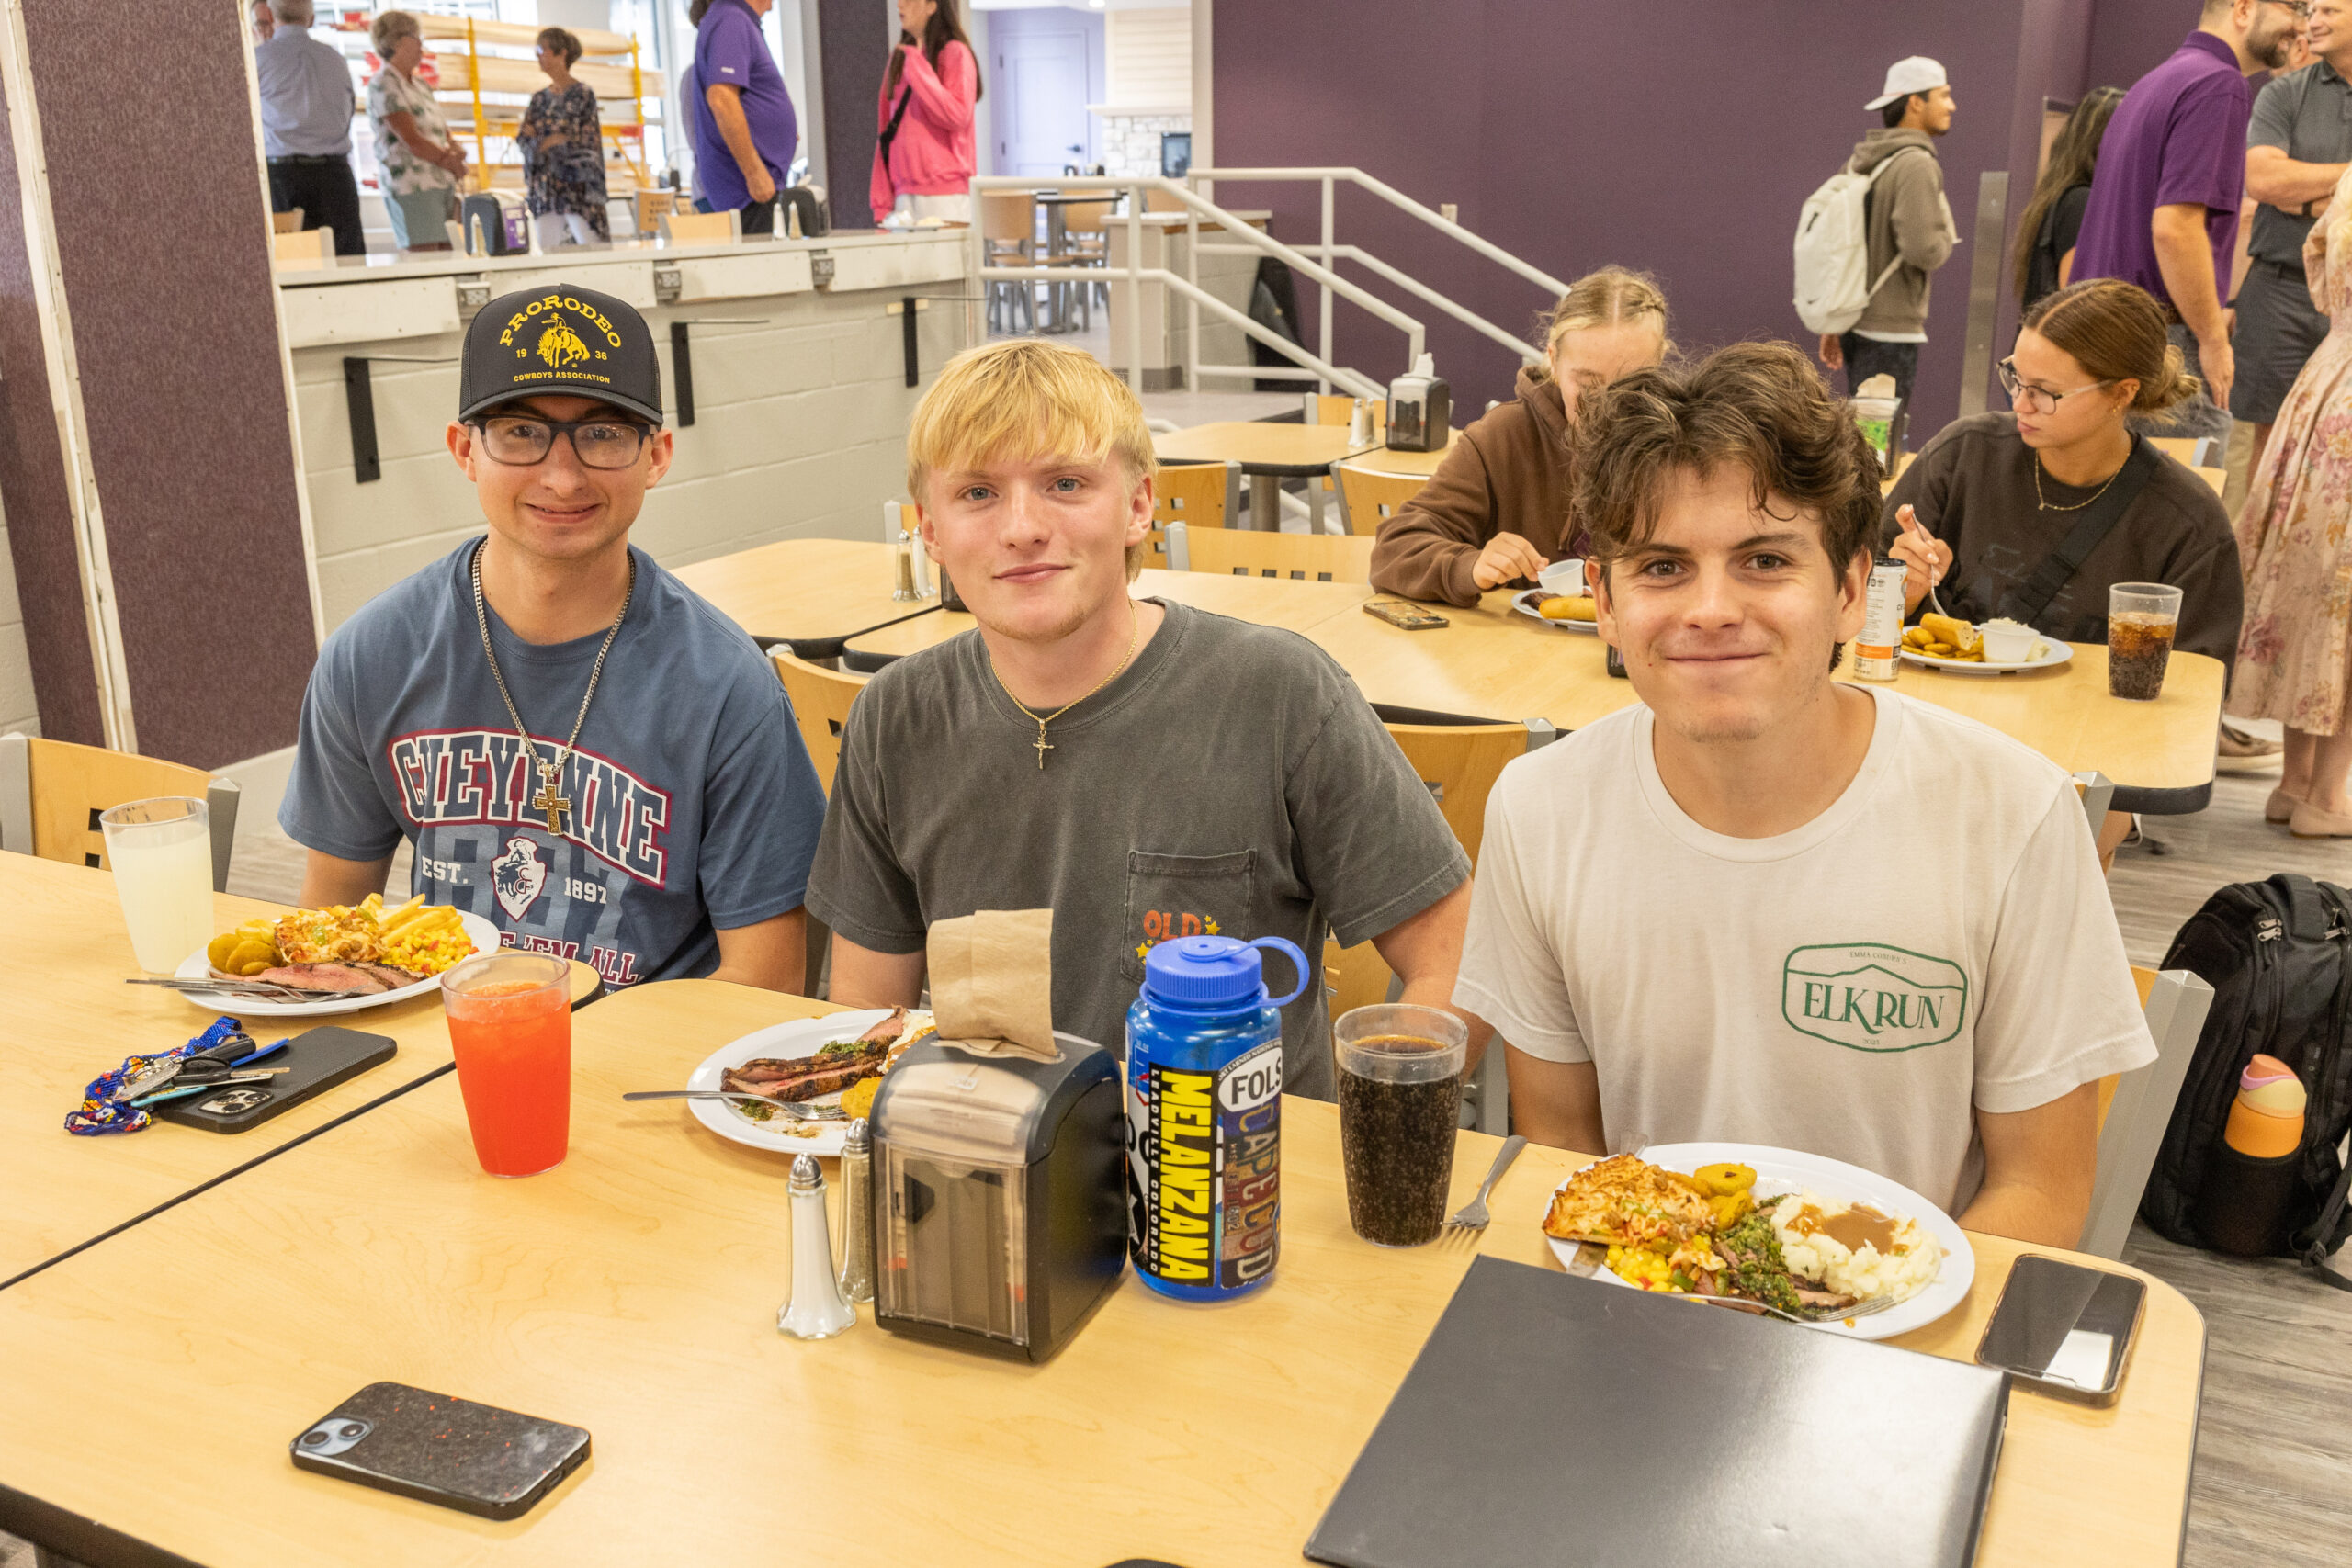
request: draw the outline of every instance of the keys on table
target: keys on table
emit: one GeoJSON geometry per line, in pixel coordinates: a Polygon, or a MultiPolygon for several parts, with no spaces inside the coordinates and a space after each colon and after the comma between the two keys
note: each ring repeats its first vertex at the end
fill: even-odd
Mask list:
{"type": "Polygon", "coordinates": [[[204,1051],[174,1061],[159,1064],[125,1086],[121,1099],[137,1109],[228,1085],[260,1081],[290,1071],[287,1066],[254,1067],[250,1065],[285,1049],[288,1042],[282,1040],[266,1046],[258,1046],[250,1035],[240,1032],[204,1051]]]}

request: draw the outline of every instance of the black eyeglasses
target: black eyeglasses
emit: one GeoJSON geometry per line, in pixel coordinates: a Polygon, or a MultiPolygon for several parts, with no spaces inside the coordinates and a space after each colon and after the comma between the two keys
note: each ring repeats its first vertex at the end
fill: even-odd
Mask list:
{"type": "Polygon", "coordinates": [[[639,423],[606,417],[578,421],[560,421],[537,416],[497,415],[475,423],[481,434],[483,450],[492,460],[511,466],[531,466],[546,459],[559,434],[564,435],[582,467],[607,470],[629,468],[639,459],[650,431],[639,423]]]}

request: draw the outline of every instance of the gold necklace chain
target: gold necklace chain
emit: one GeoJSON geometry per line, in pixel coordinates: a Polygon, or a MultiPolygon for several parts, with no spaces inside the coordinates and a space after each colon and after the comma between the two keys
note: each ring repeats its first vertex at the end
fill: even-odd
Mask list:
{"type": "MultiPolygon", "coordinates": [[[[2081,502],[2061,506],[2048,502],[2042,491],[2042,463],[2038,451],[2035,455],[2034,480],[2039,508],[2045,511],[2070,512],[2082,510],[2096,502],[2115,481],[2122,470],[2120,466],[2098,490],[2081,502]]],[[[2127,466],[2130,457],[2127,452],[2127,466]]]]}
{"type": "Polygon", "coordinates": [[[470,566],[470,577],[480,634],[493,679],[516,731],[542,781],[530,801],[530,808],[544,813],[548,833],[560,838],[564,835],[563,818],[572,810],[572,803],[560,789],[562,773],[574,749],[608,654],[616,638],[633,597],[636,571],[633,554],[628,557],[628,579],[623,604],[597,653],[572,731],[552,763],[542,760],[535,741],[517,710],[499,666],[492,645],[482,585],[481,560],[487,540],[476,548],[470,566]]]}
{"type": "Polygon", "coordinates": [[[1086,693],[1049,715],[1040,716],[1030,709],[1012,694],[994,663],[992,655],[987,655],[989,670],[1010,702],[1038,727],[1037,739],[1033,744],[1037,752],[1039,771],[1045,767],[1046,751],[1057,749],[1046,740],[1047,726],[1104,688],[1125,670],[1133,658],[1139,640],[1140,621],[1134,599],[1130,595],[1131,628],[1130,642],[1123,658],[1106,675],[1086,693]]]}

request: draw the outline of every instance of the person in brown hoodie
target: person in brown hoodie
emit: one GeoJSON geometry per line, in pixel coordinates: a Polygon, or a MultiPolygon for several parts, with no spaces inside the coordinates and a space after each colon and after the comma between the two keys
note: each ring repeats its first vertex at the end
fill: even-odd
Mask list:
{"type": "Polygon", "coordinates": [[[1547,318],[1547,364],[1520,370],[1514,400],[1499,405],[1459,433],[1429,483],[1380,525],[1370,569],[1373,586],[1408,598],[1470,606],[1486,592],[1505,585],[1527,586],[1550,561],[1581,554],[1581,531],[1568,516],[1576,400],[1635,370],[1657,366],[1668,352],[1666,303],[1655,282],[1645,275],[1609,265],[1576,281],[1547,318]]]}

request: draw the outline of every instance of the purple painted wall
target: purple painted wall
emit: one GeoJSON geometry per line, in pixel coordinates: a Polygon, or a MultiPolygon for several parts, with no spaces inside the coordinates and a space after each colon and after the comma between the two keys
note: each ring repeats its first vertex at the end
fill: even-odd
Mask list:
{"type": "MultiPolygon", "coordinates": [[[[1461,222],[1563,279],[1611,261],[1652,270],[1667,288],[1679,344],[1696,348],[1758,335],[1805,337],[1791,305],[1790,240],[1802,202],[1878,120],[1864,109],[1894,58],[1924,52],[1946,63],[1961,109],[1939,152],[1963,243],[1937,279],[1916,416],[1930,431],[1955,412],[1979,173],[2008,169],[2014,211],[2034,173],[2042,98],[2075,96],[2093,32],[2094,0],[1985,0],[1969,6],[1897,8],[1861,0],[1691,0],[1665,23],[1656,12],[1580,0],[1455,0],[1438,7],[1400,0],[1224,0],[1214,17],[1216,161],[1222,165],[1354,164],[1428,204],[1459,203],[1461,222]]],[[[1490,320],[1528,336],[1544,292],[1357,193],[1339,197],[1340,235],[1448,291],[1490,320]]],[[[1514,355],[1423,306],[1439,367],[1467,410],[1510,394],[1514,355]]],[[[1317,195],[1310,186],[1219,185],[1222,202],[1274,208],[1276,237],[1299,243],[1317,237],[1317,195]]],[[[1384,378],[1401,370],[1402,338],[1342,301],[1336,335],[1340,359],[1384,378]]],[[[1314,338],[1313,289],[1301,289],[1308,339],[1314,338]]]]}
{"type": "Polygon", "coordinates": [[[2083,85],[2110,85],[2128,88],[2141,76],[2169,55],[2198,23],[2202,0],[2096,0],[2083,85]]]}

